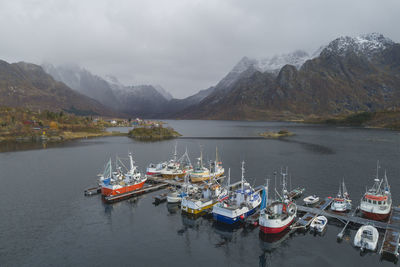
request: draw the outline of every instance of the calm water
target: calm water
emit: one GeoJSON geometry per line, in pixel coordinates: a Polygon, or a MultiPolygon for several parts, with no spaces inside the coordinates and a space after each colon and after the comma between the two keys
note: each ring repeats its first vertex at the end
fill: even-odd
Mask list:
{"type": "MultiPolygon", "coordinates": [[[[137,163],[143,171],[150,162],[157,162],[170,158],[175,141],[143,143],[124,137],[110,137],[77,141],[35,149],[23,150],[24,145],[2,146],[0,156],[0,266],[111,266],[292,266],[393,266],[390,262],[380,260],[377,254],[361,255],[351,244],[355,231],[350,231],[348,239],[338,244],[335,237],[341,228],[332,223],[324,236],[315,236],[308,233],[285,236],[277,242],[260,239],[258,229],[227,229],[214,224],[211,219],[203,218],[192,220],[182,216],[176,207],[163,204],[156,206],[152,205],[152,197],[160,192],[144,195],[137,199],[109,205],[102,202],[100,196],[84,197],[83,190],[92,185],[107,159],[116,155],[126,156],[129,150],[133,152],[137,163]]],[[[400,201],[400,135],[396,132],[383,130],[343,128],[284,123],[207,121],[169,121],[170,125],[185,136],[202,137],[223,137],[254,136],[263,131],[286,128],[297,134],[285,140],[187,139],[178,141],[178,150],[182,154],[187,146],[193,160],[197,157],[201,145],[206,158],[212,159],[217,145],[226,169],[231,168],[232,180],[239,180],[241,160],[246,160],[246,178],[256,185],[262,184],[266,178],[282,166],[289,166],[292,186],[305,185],[307,194],[332,195],[337,193],[339,181],[344,177],[353,201],[358,204],[366,185],[371,186],[377,159],[381,161],[382,171],[386,168],[396,206],[400,201]]]]}

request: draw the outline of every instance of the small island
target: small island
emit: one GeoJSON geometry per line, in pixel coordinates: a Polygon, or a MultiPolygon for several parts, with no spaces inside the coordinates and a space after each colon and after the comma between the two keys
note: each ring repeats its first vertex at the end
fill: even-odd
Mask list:
{"type": "Polygon", "coordinates": [[[287,130],[280,130],[279,132],[269,131],[264,132],[259,134],[259,135],[264,137],[267,138],[276,138],[292,136],[294,135],[294,133],[287,130]]]}
{"type": "Polygon", "coordinates": [[[156,141],[175,138],[181,136],[181,134],[175,131],[173,128],[169,127],[164,127],[162,126],[164,125],[156,123],[158,124],[151,125],[147,125],[137,126],[128,133],[129,137],[144,141],[156,141]]]}

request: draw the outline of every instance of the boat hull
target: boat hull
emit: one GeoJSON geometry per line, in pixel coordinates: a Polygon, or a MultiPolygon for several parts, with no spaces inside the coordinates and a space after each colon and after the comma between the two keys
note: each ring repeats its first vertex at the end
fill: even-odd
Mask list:
{"type": "Polygon", "coordinates": [[[386,220],[389,216],[390,212],[386,214],[380,214],[369,212],[363,211],[362,209],[362,213],[363,217],[370,219],[379,221],[386,220]]]}
{"type": "Polygon", "coordinates": [[[185,175],[185,173],[178,173],[174,174],[161,174],[162,177],[166,179],[173,179],[177,177],[179,178],[183,178],[185,175]]]}
{"type": "Polygon", "coordinates": [[[190,177],[190,179],[192,183],[196,183],[210,180],[212,178],[211,176],[208,176],[204,177],[190,177]]]}
{"type": "Polygon", "coordinates": [[[276,234],[280,233],[286,229],[293,223],[294,219],[293,217],[293,219],[289,221],[290,222],[282,226],[278,227],[269,227],[260,225],[260,231],[264,233],[265,234],[276,234]]]}
{"type": "Polygon", "coordinates": [[[194,215],[199,214],[210,208],[211,208],[218,202],[213,202],[213,203],[195,209],[187,207],[187,206],[182,205],[181,208],[182,212],[189,214],[193,214],[194,215]]]}
{"type": "Polygon", "coordinates": [[[141,182],[136,184],[125,186],[117,188],[114,189],[102,186],[101,191],[102,195],[105,196],[113,196],[125,193],[134,191],[140,189],[144,186],[145,180],[141,182]]]}
{"type": "Polygon", "coordinates": [[[239,222],[241,219],[240,217],[243,215],[244,219],[245,218],[255,213],[256,209],[257,208],[254,208],[245,213],[239,216],[234,217],[230,217],[215,213],[213,213],[213,217],[216,221],[228,224],[232,224],[231,225],[239,222]]]}

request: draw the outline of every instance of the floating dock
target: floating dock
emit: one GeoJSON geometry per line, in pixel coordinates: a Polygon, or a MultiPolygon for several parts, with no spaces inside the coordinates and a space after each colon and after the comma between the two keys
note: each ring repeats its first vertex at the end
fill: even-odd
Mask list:
{"type": "Polygon", "coordinates": [[[324,210],[328,207],[329,207],[332,201],[332,198],[325,198],[325,199],[321,201],[314,207],[310,207],[298,205],[297,206],[298,211],[305,212],[307,213],[295,223],[292,228],[307,228],[310,224],[314,218],[320,215],[324,215],[325,211],[324,210]]]}
{"type": "Polygon", "coordinates": [[[95,187],[89,188],[85,190],[84,191],[84,195],[87,196],[97,195],[97,194],[101,193],[101,187],[99,186],[95,187]]]}
{"type": "Polygon", "coordinates": [[[400,228],[400,208],[396,207],[394,207],[390,215],[387,226],[382,245],[380,251],[381,256],[383,257],[388,256],[395,257],[397,258],[399,254],[399,250],[400,228]]]}
{"type": "Polygon", "coordinates": [[[358,211],[358,206],[351,214],[341,213],[337,213],[325,210],[333,200],[329,198],[326,198],[315,207],[310,207],[298,205],[298,211],[307,213],[303,217],[298,220],[292,228],[294,229],[303,228],[307,228],[313,219],[317,216],[322,215],[326,217],[333,218],[338,220],[345,224],[344,228],[338,235],[338,239],[341,239],[346,228],[349,223],[360,225],[370,225],[385,231],[384,237],[380,251],[381,257],[392,257],[397,263],[397,258],[399,255],[400,229],[400,207],[393,207],[389,218],[388,222],[378,221],[367,219],[355,215],[358,211]]]}
{"type": "Polygon", "coordinates": [[[112,203],[126,199],[142,194],[152,192],[166,187],[170,184],[166,183],[161,183],[159,184],[151,185],[145,184],[143,188],[141,189],[129,192],[111,196],[104,197],[104,200],[108,203],[112,203]]]}

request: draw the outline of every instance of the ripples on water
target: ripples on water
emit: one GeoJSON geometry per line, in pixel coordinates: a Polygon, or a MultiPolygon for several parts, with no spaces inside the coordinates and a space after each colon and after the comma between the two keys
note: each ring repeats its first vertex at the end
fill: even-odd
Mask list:
{"type": "MultiPolygon", "coordinates": [[[[0,197],[2,218],[0,222],[0,257],[2,266],[105,266],[109,265],[138,266],[327,266],[393,266],[390,262],[380,261],[378,254],[370,253],[362,256],[351,245],[355,230],[349,230],[341,243],[336,243],[336,236],[342,227],[331,222],[324,236],[302,233],[270,237],[260,236],[258,228],[227,228],[215,223],[211,218],[201,218],[195,219],[182,216],[178,206],[163,204],[156,206],[152,204],[156,192],[111,205],[103,203],[99,196],[83,197],[83,190],[92,185],[107,159],[116,155],[123,157],[131,150],[142,172],[148,164],[170,158],[175,141],[143,143],[124,137],[106,137],[108,138],[89,139],[59,144],[47,144],[44,150],[41,144],[9,144],[0,146],[0,165],[0,197]]],[[[377,159],[381,161],[382,171],[386,168],[392,188],[394,203],[399,204],[400,180],[399,150],[400,136],[395,132],[382,130],[341,128],[285,123],[205,121],[169,121],[170,125],[185,136],[198,138],[178,140],[178,149],[181,154],[187,146],[192,159],[198,157],[201,145],[205,159],[213,159],[217,145],[226,169],[231,168],[233,182],[240,178],[240,160],[246,160],[246,177],[252,183],[259,185],[276,170],[288,165],[292,186],[305,185],[307,194],[336,195],[339,182],[344,177],[353,202],[358,204],[366,185],[371,186],[377,159]],[[297,135],[286,139],[247,139],[267,130],[277,130],[288,127],[297,135]]]]}

